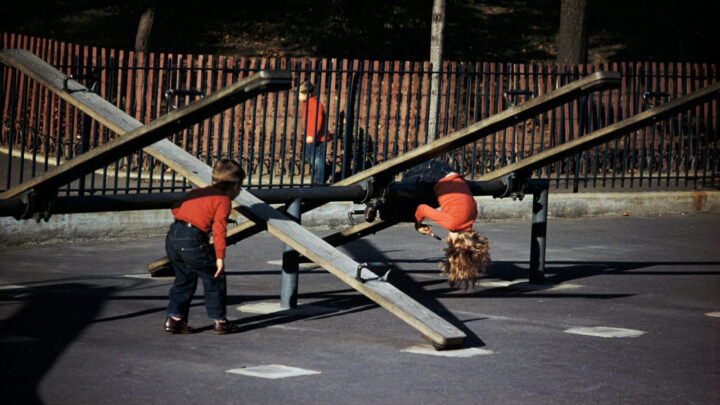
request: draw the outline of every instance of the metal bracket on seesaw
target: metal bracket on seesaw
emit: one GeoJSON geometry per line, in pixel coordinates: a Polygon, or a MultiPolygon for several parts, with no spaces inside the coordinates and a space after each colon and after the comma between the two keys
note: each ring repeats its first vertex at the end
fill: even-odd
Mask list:
{"type": "Polygon", "coordinates": [[[361,275],[362,269],[364,268],[372,271],[371,267],[379,268],[384,267],[386,271],[383,275],[373,280],[386,282],[392,269],[392,265],[388,263],[380,262],[364,262],[357,265],[357,271],[355,279],[363,283],[371,279],[363,279],[361,275]]]}
{"type": "Polygon", "coordinates": [[[493,194],[493,198],[505,198],[509,197],[514,200],[523,200],[527,190],[528,178],[526,175],[516,172],[512,172],[501,177],[496,180],[503,184],[504,190],[498,194],[493,194]]]}
{"type": "Polygon", "coordinates": [[[3,206],[11,207],[12,216],[17,220],[24,220],[34,218],[38,223],[41,220],[48,222],[53,210],[54,202],[57,190],[49,191],[45,190],[32,189],[14,198],[5,200],[3,206]]]}

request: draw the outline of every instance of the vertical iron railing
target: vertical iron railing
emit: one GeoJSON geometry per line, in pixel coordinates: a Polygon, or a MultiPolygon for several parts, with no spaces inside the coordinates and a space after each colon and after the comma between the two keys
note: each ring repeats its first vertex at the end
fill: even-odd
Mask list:
{"type": "MultiPolygon", "coordinates": [[[[223,155],[238,160],[248,173],[248,187],[310,186],[313,168],[303,162],[304,126],[297,90],[300,83],[311,80],[327,114],[325,150],[332,183],[433,140],[427,129],[431,70],[428,63],[354,60],[238,59],[214,56],[143,54],[85,47],[3,33],[2,46],[28,48],[144,124],[264,68],[293,71],[296,83],[290,91],[264,94],[173,135],[169,139],[208,165],[223,155]]],[[[720,80],[718,65],[667,63],[621,63],[568,67],[491,63],[447,63],[440,70],[440,92],[438,113],[438,136],[443,136],[598,70],[621,72],[621,89],[594,93],[521,122],[447,154],[445,158],[470,179],[571,140],[720,80]]],[[[542,168],[534,176],[547,180],[553,187],[572,188],[684,188],[718,186],[718,99],[542,168]]],[[[3,119],[0,134],[0,181],[5,189],[37,175],[117,136],[18,72],[4,66],[0,71],[0,110],[3,119]]],[[[60,194],[139,193],[186,190],[191,186],[185,179],[140,150],[62,188],[60,194]]]]}

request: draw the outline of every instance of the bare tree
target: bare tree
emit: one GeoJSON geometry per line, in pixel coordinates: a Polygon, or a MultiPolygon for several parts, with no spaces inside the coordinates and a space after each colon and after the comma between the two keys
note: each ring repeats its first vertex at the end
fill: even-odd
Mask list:
{"type": "MultiPolygon", "coordinates": [[[[443,37],[445,17],[445,0],[434,0],[432,14],[430,60],[433,72],[437,72],[442,69],[443,37]]],[[[428,123],[428,132],[433,140],[437,137],[437,112],[439,108],[439,91],[440,77],[439,73],[432,73],[431,78],[430,101],[428,123]]]]}
{"type": "Polygon", "coordinates": [[[157,3],[154,1],[151,2],[146,10],[141,17],[136,35],[135,46],[135,52],[147,52],[150,34],[154,20],[157,3]]]}
{"type": "Polygon", "coordinates": [[[560,25],[557,46],[558,50],[557,63],[569,65],[578,64],[582,64],[587,62],[587,46],[588,42],[587,27],[587,0],[561,0],[560,25]]]}

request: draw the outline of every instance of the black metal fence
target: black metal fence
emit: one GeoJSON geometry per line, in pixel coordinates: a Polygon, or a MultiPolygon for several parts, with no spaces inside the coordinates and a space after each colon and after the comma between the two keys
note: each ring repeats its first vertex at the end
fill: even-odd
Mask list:
{"type": "MultiPolygon", "coordinates": [[[[248,187],[310,186],[311,167],[303,163],[304,129],[297,94],[298,83],[312,81],[327,113],[326,154],[331,183],[534,97],[551,91],[582,76],[600,70],[621,72],[621,89],[600,92],[546,112],[447,154],[445,158],[470,179],[583,135],[717,81],[720,75],[717,65],[669,63],[625,63],[566,67],[488,63],[445,63],[440,71],[441,92],[437,134],[428,133],[431,67],[427,63],[348,60],[240,59],[210,56],[144,54],[85,47],[3,33],[3,46],[29,49],[143,123],[262,69],[292,70],[296,83],[292,90],[262,95],[172,136],[172,141],[208,164],[223,156],[239,160],[249,174],[248,187]]],[[[720,142],[718,131],[719,100],[715,100],[543,168],[533,175],[562,188],[628,187],[649,188],[686,187],[715,187],[720,184],[718,157],[720,142]]],[[[0,108],[2,115],[0,142],[0,189],[7,189],[117,136],[13,69],[2,66],[0,108]]],[[[140,150],[62,188],[61,194],[111,194],[185,190],[192,185],[140,150]]]]}

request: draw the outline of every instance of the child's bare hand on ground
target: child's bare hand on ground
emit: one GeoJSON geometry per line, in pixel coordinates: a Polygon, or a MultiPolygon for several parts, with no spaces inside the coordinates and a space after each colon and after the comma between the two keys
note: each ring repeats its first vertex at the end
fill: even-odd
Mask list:
{"type": "Polygon", "coordinates": [[[431,229],[428,225],[421,223],[415,223],[415,228],[417,231],[418,232],[425,235],[430,235],[431,233],[431,229]]]}

